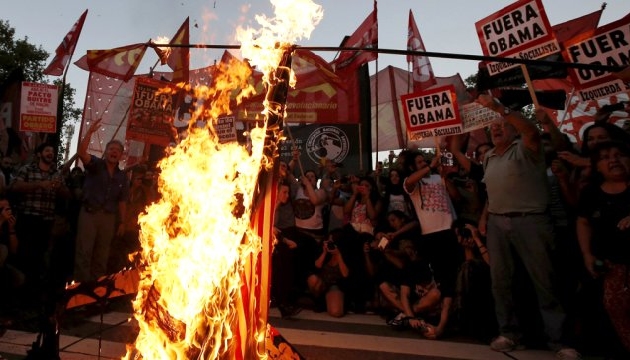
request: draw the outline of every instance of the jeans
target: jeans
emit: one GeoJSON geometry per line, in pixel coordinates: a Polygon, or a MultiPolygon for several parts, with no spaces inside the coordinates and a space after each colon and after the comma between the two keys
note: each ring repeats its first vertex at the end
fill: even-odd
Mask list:
{"type": "Polygon", "coordinates": [[[512,281],[515,270],[515,256],[519,257],[532,281],[536,294],[543,323],[550,347],[558,349],[562,339],[563,327],[566,315],[557,297],[554,284],[554,274],[551,257],[554,244],[553,227],[549,215],[541,214],[510,217],[490,214],[487,227],[487,246],[489,253],[493,295],[495,300],[495,308],[500,334],[515,340],[521,336],[514,310],[512,289],[514,285],[512,281]]]}

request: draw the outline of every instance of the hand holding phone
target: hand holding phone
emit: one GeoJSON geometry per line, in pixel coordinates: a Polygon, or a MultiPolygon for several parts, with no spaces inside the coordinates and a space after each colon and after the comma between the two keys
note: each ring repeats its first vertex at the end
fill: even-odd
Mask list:
{"type": "Polygon", "coordinates": [[[389,239],[387,237],[383,236],[380,240],[378,244],[378,248],[382,250],[384,250],[387,246],[389,242],[389,239]]]}

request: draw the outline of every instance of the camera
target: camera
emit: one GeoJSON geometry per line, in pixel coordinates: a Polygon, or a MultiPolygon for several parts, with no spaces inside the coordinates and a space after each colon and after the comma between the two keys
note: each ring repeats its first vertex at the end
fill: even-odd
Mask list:
{"type": "Polygon", "coordinates": [[[459,235],[463,238],[472,238],[472,234],[471,230],[465,227],[465,225],[461,225],[458,229],[458,231],[459,235]]]}
{"type": "Polygon", "coordinates": [[[602,274],[606,272],[608,270],[604,262],[600,260],[596,260],[594,263],[593,267],[596,272],[600,274],[602,274]]]}
{"type": "Polygon", "coordinates": [[[335,243],[331,241],[328,241],[326,245],[327,249],[331,251],[336,249],[337,248],[335,243]]]}
{"type": "Polygon", "coordinates": [[[445,151],[441,153],[441,159],[440,157],[441,165],[446,167],[450,167],[454,166],[454,160],[453,155],[451,152],[447,152],[445,151]]]}

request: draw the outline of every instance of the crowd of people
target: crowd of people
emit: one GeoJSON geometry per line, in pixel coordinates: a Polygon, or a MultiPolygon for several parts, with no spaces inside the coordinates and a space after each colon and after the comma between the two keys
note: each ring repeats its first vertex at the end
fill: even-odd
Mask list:
{"type": "Polygon", "coordinates": [[[467,135],[447,137],[447,148],[434,153],[403,149],[384,169],[381,162],[367,174],[343,174],[342,165],[326,159],[320,168],[298,174],[299,151],[294,150],[292,161],[279,163],[281,177],[274,229],[276,240],[273,254],[272,303],[286,319],[297,314],[304,305],[338,318],[349,312],[377,312],[385,317],[388,325],[400,329],[411,329],[432,340],[451,334],[466,334],[488,342],[494,351],[509,352],[523,345],[546,346],[563,359],[581,359],[580,350],[625,358],[630,349],[630,133],[608,122],[603,114],[585,129],[580,150],[563,135],[543,109],[537,109],[535,123],[486,94],[478,96],[476,102],[499,113],[500,119],[488,126],[489,142],[477,146],[473,154],[466,154],[467,135]],[[451,165],[441,159],[455,159],[451,165]]]}
{"type": "MultiPolygon", "coordinates": [[[[394,329],[412,329],[430,340],[461,332],[489,342],[494,351],[513,351],[523,344],[545,344],[563,358],[580,358],[579,351],[598,351],[622,357],[630,352],[630,134],[601,116],[584,130],[581,149],[577,149],[542,110],[535,111],[538,125],[488,95],[479,95],[477,101],[502,116],[488,128],[489,143],[479,144],[471,155],[466,152],[466,134],[447,138],[448,148],[432,153],[406,149],[366,174],[345,174],[341,164],[326,160],[320,168],[298,173],[299,151],[294,151],[292,161],[277,164],[280,179],[274,221],[275,242],[272,257],[272,305],[278,307],[283,317],[296,316],[307,298],[314,309],[340,318],[349,312],[379,312],[394,329]],[[443,162],[439,152],[452,154],[453,163],[443,162]]],[[[119,163],[123,154],[123,144],[114,140],[108,143],[102,158],[88,154],[89,140],[100,124],[95,120],[78,146],[77,155],[84,166],[70,169],[73,159],[57,169],[55,148],[46,142],[37,147],[33,161],[14,170],[12,157],[0,160],[0,303],[2,311],[44,300],[47,285],[75,280],[87,284],[130,265],[128,255],[139,248],[137,216],[158,197],[154,173],[143,165],[121,171],[119,163]]],[[[0,314],[0,328],[7,326],[6,314],[0,314]]]]}
{"type": "Polygon", "coordinates": [[[12,157],[4,158],[0,164],[2,171],[0,201],[0,294],[0,329],[6,328],[24,309],[34,315],[46,313],[45,308],[64,301],[63,288],[72,281],[96,285],[99,279],[132,266],[129,254],[140,249],[138,215],[153,201],[157,199],[157,188],[152,169],[142,166],[122,170],[119,165],[125,146],[115,139],[107,144],[102,158],[88,154],[88,147],[91,136],[99,127],[99,122],[95,121],[78,147],[76,155],[60,167],[56,166],[56,148],[48,143],[42,143],[35,149],[32,161],[14,170],[12,157]],[[73,166],[77,158],[81,160],[83,167],[73,166]]]}

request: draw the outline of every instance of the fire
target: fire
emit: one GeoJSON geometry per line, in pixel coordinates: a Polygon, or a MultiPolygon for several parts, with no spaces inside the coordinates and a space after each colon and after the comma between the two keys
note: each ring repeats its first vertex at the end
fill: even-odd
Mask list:
{"type": "MultiPolygon", "coordinates": [[[[262,30],[238,30],[242,54],[252,65],[264,72],[268,87],[264,125],[250,132],[251,141],[248,148],[236,143],[220,144],[212,129],[212,120],[203,128],[195,127],[196,119],[217,119],[220,115],[229,114],[230,97],[236,89],[244,97],[253,91],[248,82],[252,70],[247,66],[233,62],[229,66],[219,65],[211,87],[194,89],[197,94],[211,100],[212,106],[194,113],[188,135],[159,164],[161,171],[159,181],[160,201],[151,205],[139,220],[141,227],[142,261],[139,291],[134,303],[134,316],[138,321],[139,333],[134,345],[129,347],[126,358],[163,359],[202,359],[267,358],[263,350],[266,326],[266,313],[255,314],[260,318],[243,331],[246,320],[251,318],[252,309],[263,308],[268,304],[257,304],[254,295],[244,298],[243,286],[260,286],[259,272],[250,277],[244,269],[257,269],[251,264],[266,247],[250,224],[261,175],[266,173],[273,161],[275,145],[270,139],[269,125],[275,133],[279,128],[278,120],[284,116],[284,105],[273,89],[286,94],[285,73],[277,70],[278,64],[285,63],[293,43],[308,36],[322,17],[322,8],[308,0],[274,0],[275,18],[255,17],[262,30]]],[[[272,134],[271,138],[276,139],[280,134],[272,134]]]]}

